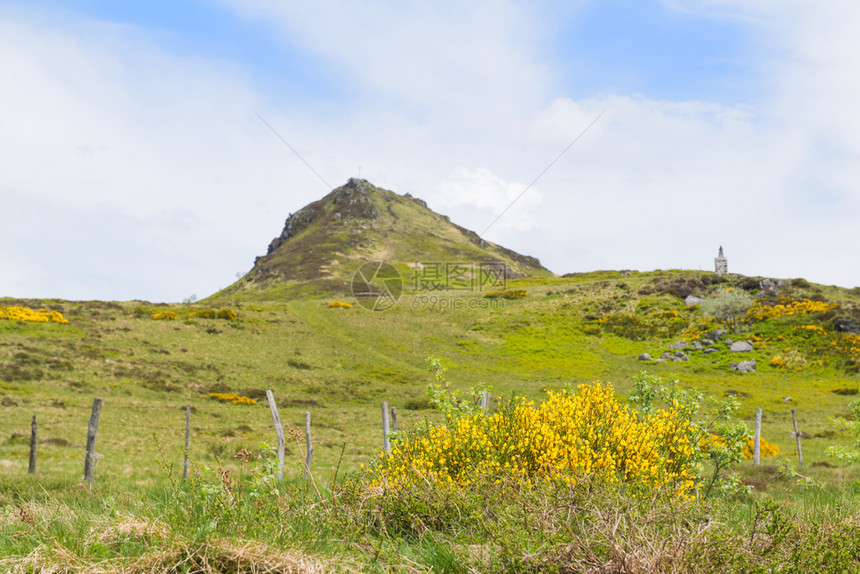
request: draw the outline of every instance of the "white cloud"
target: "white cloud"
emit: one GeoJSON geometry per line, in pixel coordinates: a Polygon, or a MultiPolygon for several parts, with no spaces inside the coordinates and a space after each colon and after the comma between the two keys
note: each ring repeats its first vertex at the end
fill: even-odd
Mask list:
{"type": "Polygon", "coordinates": [[[246,17],[267,23],[292,51],[298,47],[341,90],[313,106],[282,93],[261,93],[237,63],[178,56],[158,47],[157,36],[146,30],[90,21],[67,14],[56,17],[0,9],[0,67],[11,80],[0,86],[0,202],[0,244],[7,246],[0,262],[15,273],[0,275],[0,295],[170,299],[205,295],[230,283],[279,232],[285,216],[326,193],[321,183],[251,112],[255,108],[334,186],[361,172],[375,184],[422,197],[457,223],[481,232],[602,110],[609,110],[488,232],[487,239],[539,258],[557,273],[604,268],[710,268],[719,244],[725,245],[731,271],[780,277],[799,274],[811,280],[852,286],[860,283],[855,250],[860,178],[859,48],[854,32],[860,19],[854,3],[713,2],[677,0],[669,5],[708,17],[741,20],[755,38],[750,54],[760,71],[759,99],[731,106],[702,101],[656,101],[643,94],[604,94],[573,100],[555,87],[541,36],[554,25],[522,3],[351,4],[221,0],[246,17]]]}
{"type": "Polygon", "coordinates": [[[40,274],[33,274],[31,265],[14,267],[15,273],[0,275],[0,293],[21,296],[179,299],[193,291],[204,294],[231,283],[237,270],[250,268],[253,259],[278,232],[286,213],[314,198],[307,192],[320,188],[304,170],[290,173],[283,148],[250,111],[259,99],[238,72],[213,62],[177,57],[163,51],[125,27],[65,17],[57,19],[0,11],[0,67],[9,79],[0,90],[0,156],[5,161],[0,183],[5,219],[16,219],[20,225],[0,227],[0,243],[15,247],[17,260],[39,261],[40,274]],[[298,201],[289,194],[298,188],[298,201]]]}
{"type": "Polygon", "coordinates": [[[506,230],[522,231],[533,228],[536,223],[534,213],[541,202],[542,194],[536,187],[521,182],[507,181],[485,168],[461,168],[437,185],[432,195],[435,204],[432,208],[446,210],[455,209],[459,210],[468,209],[476,210],[475,217],[482,216],[486,218],[485,224],[474,228],[479,234],[490,228],[495,236],[506,230]]]}

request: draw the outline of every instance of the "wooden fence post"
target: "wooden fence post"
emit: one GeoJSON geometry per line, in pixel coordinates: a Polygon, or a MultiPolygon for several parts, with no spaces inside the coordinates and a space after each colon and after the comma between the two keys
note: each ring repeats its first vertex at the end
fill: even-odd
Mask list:
{"type": "Polygon", "coordinates": [[[760,450],[761,435],[762,409],[758,407],[756,411],[755,426],[754,451],[754,464],[759,466],[760,462],[760,458],[761,448],[760,450]]]}
{"type": "Polygon", "coordinates": [[[186,480],[188,475],[189,454],[190,446],[190,419],[191,409],[190,405],[185,407],[186,415],[185,447],[184,452],[183,475],[183,480],[186,480]]]}
{"type": "Polygon", "coordinates": [[[396,409],[393,405],[390,409],[391,426],[391,430],[393,433],[397,433],[397,418],[396,409]]]}
{"type": "Polygon", "coordinates": [[[480,403],[480,408],[485,409],[483,410],[488,410],[490,406],[490,395],[489,391],[484,391],[481,396],[480,403]]]}
{"type": "Polygon", "coordinates": [[[271,390],[267,390],[266,394],[278,440],[278,452],[279,468],[277,478],[279,481],[283,479],[284,455],[285,451],[285,441],[283,429],[276,404],[271,390]]]}
{"type": "Polygon", "coordinates": [[[390,454],[391,448],[390,449],[389,428],[389,417],[388,406],[387,402],[382,402],[382,422],[383,426],[384,448],[386,452],[390,454]]]}
{"type": "Polygon", "coordinates": [[[96,462],[95,446],[96,444],[96,437],[102,404],[102,398],[95,398],[93,404],[92,411],[87,430],[87,439],[85,460],[84,475],[86,481],[92,486],[94,479],[94,470],[96,462]]]}
{"type": "Polygon", "coordinates": [[[795,436],[796,438],[797,451],[799,460],[799,467],[803,469],[803,459],[801,445],[801,438],[797,422],[796,413],[796,409],[791,409],[792,416],[795,436]]]}
{"type": "Polygon", "coordinates": [[[30,446],[29,461],[28,474],[35,474],[36,470],[36,460],[37,438],[37,417],[34,413],[31,424],[31,433],[30,446]]]}
{"type": "Polygon", "coordinates": [[[305,412],[305,426],[306,448],[306,458],[304,474],[305,479],[307,479],[309,475],[313,451],[313,447],[311,441],[311,413],[308,411],[305,412]]]}

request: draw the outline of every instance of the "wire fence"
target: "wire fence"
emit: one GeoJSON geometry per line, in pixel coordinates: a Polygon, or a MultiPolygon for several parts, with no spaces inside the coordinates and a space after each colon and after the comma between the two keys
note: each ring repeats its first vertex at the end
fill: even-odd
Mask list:
{"type": "MultiPolygon", "coordinates": [[[[232,437],[235,430],[250,434],[268,434],[277,439],[277,449],[280,467],[279,478],[283,477],[285,438],[279,410],[272,391],[268,389],[263,407],[268,402],[268,413],[259,409],[249,409],[236,429],[226,428],[225,423],[209,422],[200,424],[201,414],[231,414],[230,425],[235,423],[236,405],[228,403],[192,404],[176,402],[156,404],[123,404],[113,398],[106,402],[96,396],[92,404],[70,403],[59,401],[38,402],[26,401],[24,405],[7,405],[21,408],[15,422],[4,416],[4,420],[12,428],[11,439],[25,439],[29,430],[30,440],[28,474],[35,474],[38,465],[40,445],[60,444],[67,447],[76,437],[51,438],[39,440],[39,433],[62,426],[60,418],[67,428],[69,418],[79,419],[83,425],[88,412],[90,417],[86,433],[86,446],[84,454],[84,478],[90,483],[94,482],[96,463],[103,458],[96,451],[100,440],[114,439],[117,434],[128,436],[128,425],[136,425],[135,440],[144,441],[141,430],[147,433],[163,432],[175,436],[185,435],[183,478],[187,477],[191,436],[207,435],[213,438],[232,437]],[[157,411],[176,411],[176,424],[161,424],[162,416],[152,416],[157,411]],[[25,428],[26,416],[21,412],[25,409],[34,415],[25,428]],[[104,420],[107,413],[107,430],[104,420]],[[58,416],[65,412],[66,416],[58,416]]],[[[397,431],[397,410],[383,402],[382,432],[379,436],[379,446],[390,451],[389,436],[397,431]]],[[[314,447],[311,438],[311,412],[305,410],[303,436],[305,440],[304,451],[306,455],[304,471],[305,477],[310,471],[314,447]]],[[[295,426],[300,428],[301,424],[296,421],[295,426]]]]}

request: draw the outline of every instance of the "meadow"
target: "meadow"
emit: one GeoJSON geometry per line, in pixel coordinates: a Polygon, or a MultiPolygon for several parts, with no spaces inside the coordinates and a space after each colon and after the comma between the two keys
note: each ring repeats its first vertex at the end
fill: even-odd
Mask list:
{"type": "MultiPolygon", "coordinates": [[[[0,316],[0,516],[5,570],[26,572],[101,571],[152,572],[370,570],[427,571],[692,572],[821,569],[829,562],[857,572],[858,465],[827,454],[831,446],[854,451],[856,439],[846,424],[859,388],[860,343],[834,327],[836,320],[856,318],[860,292],[793,280],[768,295],[750,278],[678,271],[646,273],[606,272],[509,281],[510,297],[486,297],[467,291],[405,293],[396,306],[382,313],[332,304],[335,298],[178,304],[0,300],[0,308],[26,309],[65,321],[0,316]],[[524,485],[507,474],[488,474],[466,488],[439,489],[435,480],[420,481],[396,492],[373,482],[382,444],[380,402],[396,407],[401,441],[431,424],[444,428],[453,403],[428,396],[427,388],[440,382],[427,357],[436,357],[445,370],[446,393],[487,387],[493,395],[490,413],[502,412],[515,396],[538,405],[563,389],[596,382],[611,383],[620,408],[633,408],[641,371],[714,398],[739,402],[730,420],[750,430],[756,408],[763,409],[763,437],[781,451],[756,466],[746,459],[731,463],[707,498],[701,488],[682,506],[666,493],[643,498],[635,485],[613,482],[577,466],[576,485],[562,479],[524,485]],[[717,341],[718,351],[707,355],[686,347],[687,361],[639,361],[641,352],[657,357],[678,340],[693,344],[726,324],[683,302],[683,296],[731,288],[759,298],[725,337],[752,342],[754,350],[741,356],[717,341]],[[264,391],[272,389],[285,428],[304,429],[304,412],[311,412],[314,451],[309,480],[303,479],[304,439],[288,441],[284,482],[273,482],[271,447],[276,439],[264,391]],[[99,458],[92,487],[82,480],[87,423],[94,397],[104,399],[96,448],[99,458]],[[191,479],[181,481],[186,406],[191,407],[191,479]],[[39,437],[36,475],[27,475],[31,420],[37,416],[39,437]],[[805,466],[798,467],[790,409],[797,409],[805,466]],[[755,357],[755,373],[732,372],[730,363],[755,357]]],[[[701,487],[716,462],[702,450],[701,487]]]]}

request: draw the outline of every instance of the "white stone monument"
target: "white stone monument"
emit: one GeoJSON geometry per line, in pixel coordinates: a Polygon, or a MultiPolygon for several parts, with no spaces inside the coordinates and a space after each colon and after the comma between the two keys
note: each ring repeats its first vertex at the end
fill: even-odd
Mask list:
{"type": "Polygon", "coordinates": [[[724,254],[722,245],[719,249],[718,256],[714,259],[715,265],[715,272],[719,275],[723,275],[728,273],[727,260],[724,254]]]}

